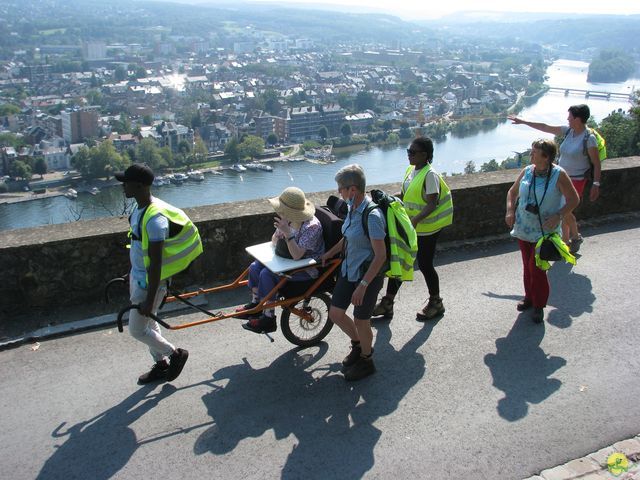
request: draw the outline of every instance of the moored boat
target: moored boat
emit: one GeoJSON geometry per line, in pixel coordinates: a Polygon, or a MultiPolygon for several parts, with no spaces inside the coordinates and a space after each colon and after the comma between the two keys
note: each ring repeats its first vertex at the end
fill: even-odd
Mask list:
{"type": "Polygon", "coordinates": [[[76,199],[78,194],[77,195],[77,191],[72,188],[69,188],[64,194],[65,197],[71,199],[76,199]]]}
{"type": "Polygon", "coordinates": [[[183,173],[174,173],[170,179],[171,183],[179,185],[183,183],[184,181],[188,179],[188,176],[183,173]]]}
{"type": "Polygon", "coordinates": [[[153,185],[156,186],[161,186],[165,185],[169,183],[169,180],[162,176],[156,176],[153,181],[153,185]]]}
{"type": "Polygon", "coordinates": [[[246,168],[252,170],[259,170],[272,172],[273,168],[269,165],[268,165],[261,163],[249,163],[244,165],[246,168]]]}
{"type": "Polygon", "coordinates": [[[204,180],[204,176],[202,172],[198,170],[191,170],[187,172],[188,179],[198,181],[202,181],[204,180]]]}
{"type": "Polygon", "coordinates": [[[332,151],[333,145],[327,145],[322,147],[311,149],[305,152],[304,155],[305,158],[313,160],[320,160],[327,161],[331,159],[332,155],[332,151]]]}

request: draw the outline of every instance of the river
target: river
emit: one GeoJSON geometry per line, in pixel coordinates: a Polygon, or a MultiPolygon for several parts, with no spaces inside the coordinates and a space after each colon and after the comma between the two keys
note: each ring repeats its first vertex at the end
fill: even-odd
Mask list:
{"type": "MultiPolygon", "coordinates": [[[[359,163],[365,169],[368,184],[380,184],[400,181],[407,163],[405,143],[394,147],[375,147],[355,153],[338,154],[335,164],[322,165],[305,162],[285,162],[273,163],[273,172],[247,171],[241,174],[226,170],[222,176],[208,174],[202,182],[187,182],[181,186],[170,185],[153,188],[155,195],[181,208],[235,201],[277,196],[287,186],[297,186],[308,192],[330,190],[335,188],[334,175],[339,168],[350,163],[359,163]]],[[[523,125],[516,126],[507,121],[494,129],[459,139],[449,134],[445,140],[435,144],[434,165],[439,172],[462,173],[467,162],[473,161],[477,167],[493,159],[500,162],[518,151],[526,150],[534,139],[544,135],[523,125]]],[[[122,189],[118,188],[106,188],[97,195],[79,194],[77,200],[70,200],[64,197],[54,197],[12,204],[0,204],[0,230],[14,229],[40,225],[73,221],[79,215],[84,219],[104,217],[121,211],[123,207],[122,189]]],[[[587,103],[598,123],[611,112],[618,109],[629,110],[630,103],[621,99],[588,98],[575,94],[565,95],[561,92],[548,92],[535,103],[518,114],[523,118],[558,125],[566,124],[567,109],[572,104],[587,103]]],[[[548,86],[628,93],[640,86],[639,78],[613,84],[591,84],[586,81],[588,63],[558,59],[547,69],[548,86]]]]}

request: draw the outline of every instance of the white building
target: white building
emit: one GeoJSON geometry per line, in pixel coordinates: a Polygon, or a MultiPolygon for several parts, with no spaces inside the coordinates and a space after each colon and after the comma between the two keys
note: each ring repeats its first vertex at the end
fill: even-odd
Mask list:
{"type": "Polygon", "coordinates": [[[83,45],[83,55],[85,60],[99,60],[107,58],[107,47],[105,43],[101,42],[85,42],[83,45]]]}
{"type": "Polygon", "coordinates": [[[68,153],[68,149],[60,147],[49,147],[43,150],[43,156],[46,162],[48,170],[69,170],[71,167],[71,158],[68,153]]]}
{"type": "Polygon", "coordinates": [[[374,118],[373,114],[369,112],[363,113],[357,113],[352,115],[348,115],[345,117],[345,121],[350,124],[351,128],[354,133],[366,133],[369,126],[374,124],[374,118]]]}

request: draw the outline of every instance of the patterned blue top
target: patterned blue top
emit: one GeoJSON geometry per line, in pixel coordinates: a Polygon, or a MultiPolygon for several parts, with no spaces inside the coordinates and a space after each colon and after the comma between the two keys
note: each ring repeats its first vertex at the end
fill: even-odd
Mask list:
{"type": "MultiPolygon", "coordinates": [[[[534,165],[525,167],[525,172],[519,187],[519,199],[515,214],[515,222],[511,235],[521,240],[529,242],[536,242],[542,235],[539,216],[524,209],[527,204],[535,205],[537,196],[542,222],[559,211],[566,202],[557,185],[562,167],[554,166],[551,173],[546,193],[545,188],[547,177],[535,176],[535,188],[532,188],[534,165]]],[[[561,235],[561,222],[554,231],[561,235]]],[[[543,233],[551,233],[550,230],[543,233]]]]}
{"type": "MultiPolygon", "coordinates": [[[[347,245],[344,259],[341,266],[341,273],[351,282],[356,282],[362,279],[366,271],[362,267],[374,259],[374,254],[370,240],[366,235],[363,228],[362,219],[363,213],[371,201],[366,197],[355,210],[350,207],[349,212],[342,226],[342,232],[347,245]]],[[[386,222],[379,208],[371,210],[368,219],[368,225],[369,235],[371,239],[384,239],[386,235],[386,222]]]]}

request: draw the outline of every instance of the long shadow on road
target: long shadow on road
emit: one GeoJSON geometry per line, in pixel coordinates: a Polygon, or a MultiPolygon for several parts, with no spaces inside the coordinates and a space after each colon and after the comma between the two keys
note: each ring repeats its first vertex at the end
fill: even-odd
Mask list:
{"type": "Polygon", "coordinates": [[[595,296],[592,290],[592,284],[590,278],[573,270],[571,265],[563,262],[556,262],[549,272],[549,278],[551,285],[551,290],[549,300],[549,304],[555,306],[555,310],[550,311],[547,319],[550,324],[560,328],[566,328],[570,327],[574,319],[585,313],[589,313],[593,311],[593,304],[595,300],[595,296]]]}
{"type": "MultiPolygon", "coordinates": [[[[397,352],[390,343],[391,335],[389,324],[385,322],[377,326],[375,354],[379,370],[374,377],[349,385],[338,372],[340,364],[324,365],[320,363],[328,348],[326,344],[306,349],[295,349],[285,353],[265,368],[254,369],[246,360],[242,363],[220,369],[213,376],[213,381],[227,384],[204,395],[203,401],[215,424],[199,437],[194,447],[195,454],[210,453],[224,455],[234,450],[243,439],[260,437],[271,429],[277,441],[293,435],[297,442],[288,455],[281,475],[282,479],[307,478],[362,478],[375,464],[374,448],[383,433],[375,426],[376,420],[395,411],[400,401],[425,374],[425,360],[417,351],[427,340],[435,324],[426,325],[397,352]]],[[[255,452],[256,458],[268,458],[270,449],[255,452]]]]}
{"type": "Polygon", "coordinates": [[[509,421],[516,421],[522,419],[528,414],[529,404],[539,404],[560,388],[561,381],[554,378],[549,378],[555,371],[566,365],[566,361],[563,357],[550,356],[544,352],[540,345],[545,333],[545,324],[534,324],[527,313],[521,313],[507,336],[496,340],[496,353],[487,354],[484,358],[484,362],[489,368],[493,377],[493,385],[504,392],[504,397],[499,400],[497,406],[498,415],[509,421]]]}
{"type": "Polygon", "coordinates": [[[133,430],[130,426],[137,420],[151,410],[162,400],[170,396],[177,389],[166,383],[158,393],[152,393],[154,386],[142,387],[119,404],[92,418],[69,427],[64,431],[65,423],[61,424],[51,435],[56,438],[68,437],[62,445],[58,446],[55,452],[45,463],[37,478],[42,479],[108,479],[113,477],[120,469],[124,467],[140,445],[133,430]]]}
{"type": "MultiPolygon", "coordinates": [[[[548,274],[550,285],[550,293],[548,305],[556,307],[552,310],[547,309],[548,313],[546,319],[548,323],[559,328],[567,328],[571,326],[574,319],[585,313],[593,312],[593,304],[596,298],[592,290],[592,283],[588,276],[575,272],[570,264],[562,262],[555,262],[548,274]]],[[[500,294],[492,292],[485,292],[484,296],[496,299],[517,301],[522,299],[523,293],[505,294],[500,294]]]]}

